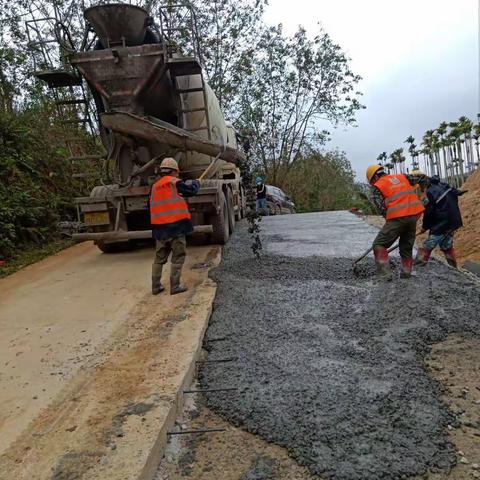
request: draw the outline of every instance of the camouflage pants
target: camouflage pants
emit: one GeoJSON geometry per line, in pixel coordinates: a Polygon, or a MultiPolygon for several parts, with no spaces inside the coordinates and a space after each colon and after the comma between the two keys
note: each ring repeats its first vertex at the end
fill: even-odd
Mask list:
{"type": "Polygon", "coordinates": [[[416,215],[388,220],[378,234],[373,243],[373,247],[381,247],[388,248],[392,246],[397,239],[399,239],[400,256],[403,258],[412,258],[412,253],[415,241],[416,231],[418,216],[416,215]]]}
{"type": "Polygon", "coordinates": [[[185,262],[186,254],[186,239],[185,235],[181,235],[172,239],[168,239],[159,241],[158,239],[156,242],[156,250],[154,262],[154,266],[156,264],[163,265],[167,263],[169,256],[171,252],[171,260],[172,264],[181,265],[185,262]]]}

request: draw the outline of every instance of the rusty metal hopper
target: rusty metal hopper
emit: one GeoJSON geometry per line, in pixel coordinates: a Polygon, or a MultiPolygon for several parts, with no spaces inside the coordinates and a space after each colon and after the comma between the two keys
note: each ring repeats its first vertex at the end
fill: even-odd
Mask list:
{"type": "Polygon", "coordinates": [[[108,48],[114,46],[136,46],[142,44],[145,37],[148,12],[142,8],[134,5],[126,4],[107,4],[103,5],[96,5],[85,10],[84,17],[88,21],[99,38],[104,48],[108,48]]]}
{"type": "Polygon", "coordinates": [[[91,86],[101,94],[107,111],[114,109],[138,113],[149,112],[155,113],[157,117],[168,119],[168,113],[173,111],[171,86],[166,75],[164,75],[165,67],[163,60],[163,50],[161,45],[152,44],[132,47],[122,47],[112,50],[99,50],[72,54],[70,58],[71,64],[77,68],[87,80],[91,86]]]}

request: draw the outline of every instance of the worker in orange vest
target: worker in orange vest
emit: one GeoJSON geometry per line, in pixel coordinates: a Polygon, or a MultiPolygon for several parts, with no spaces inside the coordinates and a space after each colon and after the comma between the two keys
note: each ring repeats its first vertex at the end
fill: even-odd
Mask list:
{"type": "Polygon", "coordinates": [[[150,197],[150,212],[153,237],[156,241],[156,252],[152,270],[152,294],[156,295],[165,290],[161,282],[162,270],[171,252],[170,294],[173,295],[187,291],[187,287],[180,283],[181,273],[186,255],[186,235],[193,232],[193,226],[188,205],[184,197],[196,195],[201,185],[198,180],[192,180],[182,181],[179,177],[179,168],[175,159],[168,157],[163,160],[160,166],[160,179],[156,181],[152,187],[150,197]]]}
{"type": "Polygon", "coordinates": [[[425,209],[423,204],[417,195],[413,187],[418,184],[424,189],[428,178],[422,174],[418,175],[398,174],[387,174],[381,165],[373,165],[368,167],[366,174],[368,181],[373,188],[372,197],[375,204],[386,220],[385,224],[373,242],[373,248],[378,274],[391,279],[391,274],[388,254],[387,250],[398,238],[401,258],[400,277],[407,278],[411,276],[413,261],[412,254],[415,241],[416,227],[418,219],[425,209]]]}

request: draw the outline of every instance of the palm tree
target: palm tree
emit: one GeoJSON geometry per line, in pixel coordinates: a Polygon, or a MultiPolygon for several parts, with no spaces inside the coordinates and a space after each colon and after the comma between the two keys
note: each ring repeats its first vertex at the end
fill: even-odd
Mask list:
{"type": "Polygon", "coordinates": [[[473,163],[475,168],[479,166],[480,164],[480,152],[479,148],[480,130],[480,124],[475,124],[474,128],[473,129],[473,137],[475,141],[476,160],[477,161],[473,163]]]}
{"type": "Polygon", "coordinates": [[[462,142],[465,146],[465,154],[467,170],[472,172],[473,168],[473,159],[472,136],[473,123],[467,116],[461,116],[458,121],[458,127],[460,135],[463,135],[463,140],[462,142]]]}
{"type": "Polygon", "coordinates": [[[414,144],[415,138],[411,135],[410,134],[404,142],[409,144],[408,150],[410,154],[412,162],[412,168],[415,169],[414,165],[415,163],[415,148],[416,146],[414,144]]]}
{"type": "Polygon", "coordinates": [[[386,161],[387,157],[387,152],[382,152],[382,153],[378,155],[377,160],[378,164],[385,166],[384,163],[386,161]]]}
{"type": "Polygon", "coordinates": [[[389,157],[391,161],[391,164],[393,164],[395,174],[396,173],[402,173],[404,169],[402,164],[404,164],[405,160],[406,160],[404,155],[403,154],[403,148],[398,148],[391,153],[389,157]],[[398,169],[397,167],[398,164],[398,169]]]}
{"type": "Polygon", "coordinates": [[[390,160],[389,165],[391,165],[394,170],[394,173],[397,173],[397,160],[396,156],[395,151],[391,153],[390,152],[389,158],[390,160]]]}
{"type": "Polygon", "coordinates": [[[434,139],[433,141],[434,130],[429,130],[424,133],[423,140],[423,152],[425,156],[426,168],[426,173],[430,176],[434,176],[434,166],[433,149],[433,145],[434,139]]]}
{"type": "Polygon", "coordinates": [[[447,122],[442,122],[439,126],[436,131],[440,138],[440,146],[442,151],[443,161],[443,169],[445,178],[448,179],[449,175],[448,174],[448,166],[446,148],[445,136],[447,132],[448,126],[447,122]]]}
{"type": "Polygon", "coordinates": [[[454,182],[457,187],[461,186],[463,182],[464,178],[464,163],[462,155],[462,144],[463,142],[462,131],[458,122],[450,122],[449,126],[451,130],[448,136],[450,137],[453,156],[452,160],[454,175],[455,175],[454,182]]]}

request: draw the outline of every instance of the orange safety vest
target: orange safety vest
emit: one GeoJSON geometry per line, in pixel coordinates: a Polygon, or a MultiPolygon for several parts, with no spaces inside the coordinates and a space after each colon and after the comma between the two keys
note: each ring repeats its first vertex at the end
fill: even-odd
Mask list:
{"type": "Polygon", "coordinates": [[[150,208],[151,224],[156,225],[161,225],[173,223],[185,219],[191,219],[191,215],[188,208],[188,205],[185,199],[179,195],[176,185],[181,179],[170,176],[164,176],[153,185],[150,196],[150,208]]]}
{"type": "Polygon", "coordinates": [[[384,198],[385,204],[387,211],[386,216],[386,220],[403,217],[421,214],[424,210],[423,204],[416,194],[414,187],[412,187],[406,176],[402,174],[392,174],[380,177],[374,185],[380,190],[384,198]]]}

